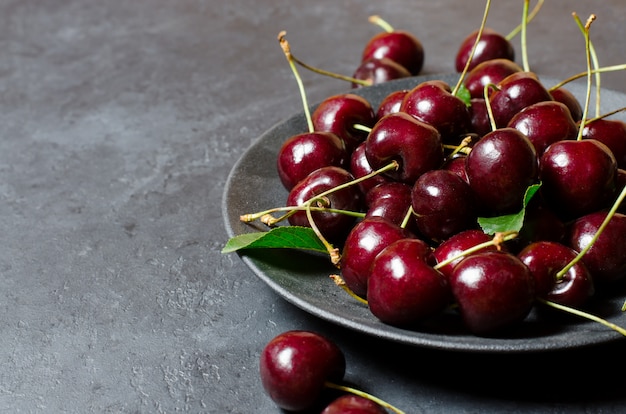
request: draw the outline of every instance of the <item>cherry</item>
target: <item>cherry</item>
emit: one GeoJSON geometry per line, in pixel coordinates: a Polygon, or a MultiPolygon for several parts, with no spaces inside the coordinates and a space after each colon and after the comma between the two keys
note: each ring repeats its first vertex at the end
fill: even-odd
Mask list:
{"type": "MultiPolygon", "coordinates": [[[[460,232],[450,237],[442,242],[434,249],[433,253],[438,264],[440,264],[451,259],[456,258],[446,265],[438,266],[438,270],[448,278],[450,277],[456,265],[469,255],[465,256],[460,255],[469,249],[484,243],[490,242],[492,239],[489,235],[478,229],[468,229],[460,232]]],[[[496,251],[499,249],[493,243],[479,250],[480,251],[496,251]]]]}
{"type": "Polygon", "coordinates": [[[433,80],[422,82],[409,91],[405,97],[401,106],[401,111],[411,115],[420,121],[424,122],[436,128],[441,135],[442,142],[445,144],[458,144],[462,136],[471,130],[471,119],[469,110],[464,102],[459,98],[453,94],[449,85],[443,81],[439,80],[433,80]]]}
{"type": "Polygon", "coordinates": [[[410,90],[404,89],[392,91],[382,99],[376,112],[376,118],[380,119],[386,115],[394,113],[400,112],[401,105],[404,98],[409,91],[410,90]]]}
{"type": "Polygon", "coordinates": [[[537,175],[537,159],[535,150],[529,139],[518,130],[511,128],[501,128],[487,134],[476,143],[467,157],[465,165],[470,187],[476,196],[481,210],[486,214],[499,214],[515,212],[521,210],[523,198],[528,187],[536,181],[537,175]]]}
{"type": "Polygon", "coordinates": [[[392,181],[379,184],[371,189],[367,194],[365,203],[367,208],[366,217],[383,217],[399,226],[404,222],[411,205],[411,194],[412,188],[408,184],[392,181]]]}
{"type": "Polygon", "coordinates": [[[449,157],[441,168],[445,170],[453,172],[466,182],[468,182],[467,176],[465,168],[465,161],[466,155],[462,154],[456,154],[455,156],[449,157]]]}
{"type": "Polygon", "coordinates": [[[382,117],[373,127],[366,141],[365,154],[372,168],[376,170],[381,168],[393,161],[399,162],[399,168],[395,171],[390,171],[386,173],[391,179],[412,184],[422,174],[433,169],[440,167],[443,162],[443,149],[439,132],[430,125],[419,121],[413,117],[403,112],[399,112],[382,117]]]}
{"type": "Polygon", "coordinates": [[[376,255],[394,241],[412,236],[408,231],[382,217],[367,217],[356,224],[346,238],[340,262],[341,274],[346,286],[355,294],[362,297],[367,297],[368,280],[370,275],[370,268],[376,255]]]}
{"type": "Polygon", "coordinates": [[[567,89],[563,87],[558,87],[560,88],[553,89],[549,91],[553,99],[566,105],[570,111],[571,115],[575,122],[581,122],[583,114],[583,109],[578,99],[567,89]]]}
{"type": "MultiPolygon", "coordinates": [[[[362,142],[355,148],[350,157],[350,166],[349,170],[355,178],[360,178],[374,172],[365,154],[365,142],[362,142]]],[[[367,194],[372,188],[379,184],[390,181],[385,175],[377,174],[357,184],[363,194],[367,194]]]]}
{"type": "Polygon", "coordinates": [[[277,168],[279,177],[284,187],[289,191],[296,184],[316,169],[331,165],[344,168],[347,164],[348,155],[342,140],[334,134],[329,132],[314,132],[299,134],[291,137],[285,141],[279,150],[277,158],[277,168]]]}
{"type": "Polygon", "coordinates": [[[434,259],[431,248],[421,239],[402,239],[392,243],[379,253],[374,259],[368,284],[368,305],[372,314],[385,323],[401,326],[413,325],[441,312],[451,303],[451,293],[446,278],[439,272],[433,268],[434,259]]]}
{"type": "Polygon", "coordinates": [[[470,113],[472,129],[479,137],[481,137],[492,131],[492,126],[486,102],[486,100],[482,98],[472,98],[470,102],[470,113]]]}
{"type": "Polygon", "coordinates": [[[543,101],[528,106],[515,115],[509,122],[507,126],[518,130],[524,134],[532,143],[535,148],[537,155],[541,156],[547,147],[552,143],[563,140],[573,140],[577,138],[578,132],[578,128],[568,108],[565,104],[554,101],[543,101]]]}
{"type": "MultiPolygon", "coordinates": [[[[354,177],[344,169],[332,166],[327,166],[316,170],[311,173],[292,188],[287,199],[287,206],[302,206],[310,199],[339,186],[353,181],[354,177]]],[[[355,218],[342,213],[326,211],[322,212],[312,212],[311,216],[322,235],[328,239],[337,240],[344,237],[354,224],[355,218]]],[[[362,206],[361,192],[354,186],[349,186],[336,191],[333,191],[313,204],[321,207],[352,211],[360,211],[362,206]]],[[[312,226],[305,211],[298,211],[288,217],[289,224],[296,226],[312,226]]]]}
{"type": "MultiPolygon", "coordinates": [[[[583,262],[590,272],[595,282],[604,284],[623,279],[626,275],[626,215],[615,212],[602,232],[582,258],[583,262]]],[[[590,244],[608,214],[606,211],[596,211],[583,216],[575,220],[571,225],[567,238],[567,245],[579,253],[590,244]]]]}
{"type": "Polygon", "coordinates": [[[352,394],[345,394],[332,401],[320,414],[387,414],[387,411],[379,404],[370,399],[352,394]]]}
{"type": "Polygon", "coordinates": [[[440,242],[461,231],[474,227],[477,217],[473,192],[468,183],[458,175],[448,170],[440,169],[427,172],[418,178],[411,191],[411,201],[418,229],[421,234],[436,242],[440,242]]]}
{"type": "Polygon", "coordinates": [[[305,331],[296,330],[283,333],[272,339],[264,348],[260,357],[260,374],[263,387],[272,400],[280,407],[287,410],[298,411],[311,407],[319,397],[327,382],[334,382],[341,381],[345,373],[346,364],[344,355],[338,347],[328,339],[316,333],[305,331]]]}
{"type": "Polygon", "coordinates": [[[485,94],[484,89],[486,85],[496,85],[508,76],[514,73],[523,71],[522,67],[511,60],[502,58],[498,58],[479,63],[472,68],[467,74],[463,82],[465,86],[469,91],[472,98],[484,98],[485,94]]]}
{"type": "Polygon", "coordinates": [[[626,168],[626,122],[620,120],[601,118],[585,123],[582,133],[582,139],[594,139],[601,142],[607,146],[615,156],[618,168],[626,168]]]}
{"type": "Polygon", "coordinates": [[[527,266],[513,254],[502,252],[479,252],[465,258],[455,267],[449,280],[452,291],[465,325],[473,333],[477,335],[490,335],[508,328],[524,319],[529,313],[532,308],[535,298],[534,279],[527,266]]]}
{"type": "Polygon", "coordinates": [[[542,182],[541,193],[549,206],[562,217],[566,219],[571,219],[603,208],[613,199],[616,189],[616,179],[617,167],[615,158],[608,147],[597,140],[589,139],[582,140],[567,140],[556,142],[548,147],[540,159],[540,178],[542,182]]]}
{"type": "MultiPolygon", "coordinates": [[[[359,65],[353,74],[353,78],[358,80],[367,81],[369,85],[379,84],[393,80],[410,77],[411,73],[403,66],[396,62],[388,58],[371,58],[364,61],[359,65]]],[[[354,82],[352,84],[352,88],[360,88],[364,86],[363,84],[354,82]]]]}
{"type": "Polygon", "coordinates": [[[534,198],[526,208],[523,226],[519,232],[518,238],[513,240],[511,244],[517,245],[522,247],[534,242],[543,241],[563,242],[566,232],[566,225],[552,210],[548,208],[542,203],[537,203],[534,198]]]}
{"type": "Polygon", "coordinates": [[[369,101],[358,95],[350,93],[345,93],[328,97],[321,102],[314,111],[311,116],[311,120],[315,131],[325,131],[334,133],[344,141],[348,153],[351,153],[358,144],[364,141],[367,136],[367,132],[356,128],[355,125],[363,125],[368,127],[372,127],[376,121],[374,111],[369,101]]]}
{"type": "Polygon", "coordinates": [[[371,16],[369,21],[380,25],[387,30],[374,35],[366,44],[362,53],[362,62],[373,58],[377,59],[386,58],[391,60],[406,68],[411,75],[417,75],[421,71],[424,61],[424,51],[422,43],[412,34],[406,31],[400,30],[395,30],[385,22],[378,16],[371,16]]]}
{"type": "Polygon", "coordinates": [[[513,73],[505,78],[497,84],[497,88],[489,95],[489,99],[492,110],[495,123],[498,128],[505,127],[514,115],[526,107],[538,102],[553,100],[548,90],[541,83],[535,74],[531,72],[523,71],[513,73]]]}
{"type": "MultiPolygon", "coordinates": [[[[469,65],[468,70],[471,70],[479,64],[494,59],[505,59],[513,62],[516,54],[513,46],[509,40],[504,36],[493,29],[485,27],[477,44],[472,60],[469,65]]],[[[476,30],[466,37],[461,44],[458,50],[455,60],[455,68],[458,73],[463,71],[470,57],[473,48],[476,42],[479,32],[480,31],[476,30]]]]}
{"type": "Polygon", "coordinates": [[[593,295],[595,291],[593,280],[591,274],[582,262],[578,261],[561,276],[560,272],[576,258],[577,252],[561,243],[550,241],[538,241],[527,246],[518,254],[518,258],[528,267],[535,281],[535,290],[538,297],[570,307],[579,307],[588,301],[593,295]]]}

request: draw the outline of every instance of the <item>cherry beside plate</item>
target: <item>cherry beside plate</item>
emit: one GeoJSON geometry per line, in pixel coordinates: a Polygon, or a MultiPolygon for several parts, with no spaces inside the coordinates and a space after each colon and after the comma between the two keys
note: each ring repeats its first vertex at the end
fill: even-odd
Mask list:
{"type": "MultiPolygon", "coordinates": [[[[330,279],[329,275],[338,272],[325,257],[292,250],[267,249],[263,250],[243,250],[239,254],[243,261],[255,274],[281,297],[312,315],[362,333],[404,344],[450,351],[501,353],[524,353],[578,348],[625,339],[622,335],[598,323],[570,317],[565,321],[558,319],[552,320],[532,314],[507,337],[485,338],[469,334],[462,326],[457,315],[442,316],[442,321],[434,321],[420,330],[407,330],[383,324],[372,315],[366,306],[352,299],[330,279]]],[[[287,195],[276,173],[276,156],[282,142],[290,136],[308,130],[303,111],[274,126],[256,140],[245,152],[232,169],[226,183],[222,203],[222,212],[229,237],[249,232],[267,230],[261,224],[243,224],[238,218],[242,215],[284,205],[287,195]]],[[[386,95],[395,90],[411,88],[424,80],[441,79],[453,86],[458,78],[456,74],[439,74],[409,78],[349,91],[367,98],[375,108],[386,95]]],[[[626,313],[620,310],[626,296],[626,290],[622,284],[615,296],[602,301],[589,311],[626,328],[626,313]]],[[[604,89],[601,96],[604,113],[626,105],[626,94],[604,89]]],[[[567,88],[584,103],[586,82],[567,84],[567,88]]],[[[558,83],[557,79],[540,78],[547,88],[558,83]]]]}

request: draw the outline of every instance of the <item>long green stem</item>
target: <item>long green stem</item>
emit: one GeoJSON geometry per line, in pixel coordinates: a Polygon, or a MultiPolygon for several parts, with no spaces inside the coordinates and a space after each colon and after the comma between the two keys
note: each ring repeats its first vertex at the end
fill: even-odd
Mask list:
{"type": "MultiPolygon", "coordinates": [[[[528,16],[526,20],[527,23],[531,22],[538,13],[542,6],[544,2],[544,0],[539,0],[533,9],[528,16]]],[[[520,24],[504,37],[510,41],[521,31],[522,27],[522,25],[520,24]]]]}
{"type": "MultiPolygon", "coordinates": [[[[548,91],[552,91],[561,87],[568,83],[586,76],[588,76],[588,71],[584,71],[572,76],[561,81],[549,88],[548,91]]],[[[626,64],[618,64],[620,65],[615,65],[603,67],[602,68],[594,69],[591,71],[593,74],[597,74],[622,70],[626,70],[626,64]]]]}
{"type": "Polygon", "coordinates": [[[626,336],[626,329],[623,328],[613,323],[592,314],[573,308],[539,298],[537,300],[546,305],[581,317],[597,322],[613,330],[614,330],[622,335],[626,336]]]}
{"type": "MultiPolygon", "coordinates": [[[[601,76],[599,72],[595,72],[596,88],[596,100],[595,104],[596,110],[596,116],[600,116],[601,84],[601,76]]],[[[593,69],[596,70],[600,67],[596,52],[592,42],[589,40],[589,50],[593,64],[593,69]]],[[[585,32],[585,26],[577,15],[574,15],[575,20],[579,28],[584,35],[585,32]]]]}
{"type": "Polygon", "coordinates": [[[405,414],[405,412],[399,409],[384,401],[379,398],[365,392],[346,386],[329,382],[325,382],[326,387],[353,394],[370,400],[378,404],[383,407],[392,411],[397,414],[405,414]]]}
{"type": "MultiPolygon", "coordinates": [[[[583,113],[581,122],[580,122],[577,140],[582,140],[584,127],[585,125],[589,110],[590,99],[592,86],[592,79],[591,56],[589,44],[590,44],[590,37],[589,32],[591,23],[595,20],[596,16],[593,14],[591,14],[588,19],[584,29],[585,46],[587,66],[587,91],[585,99],[585,103],[583,109],[583,113]]],[[[577,18],[577,14],[573,13],[573,17],[577,18]]]]}
{"type": "Polygon", "coordinates": [[[467,249],[463,251],[458,254],[436,264],[434,267],[437,270],[453,262],[458,259],[481,250],[487,247],[494,246],[498,246],[504,242],[514,239],[518,236],[518,232],[507,232],[505,233],[499,233],[494,236],[492,240],[482,243],[467,249]]]}
{"type": "Polygon", "coordinates": [[[529,8],[529,0],[524,0],[523,13],[523,17],[521,27],[521,41],[522,59],[522,63],[524,71],[529,72],[530,70],[527,48],[527,27],[529,8]]]}

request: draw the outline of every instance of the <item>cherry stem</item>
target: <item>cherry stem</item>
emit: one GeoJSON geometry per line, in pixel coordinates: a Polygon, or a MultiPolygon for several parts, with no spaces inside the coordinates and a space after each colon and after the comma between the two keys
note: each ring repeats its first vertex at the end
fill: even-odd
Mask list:
{"type": "Polygon", "coordinates": [[[387,32],[390,33],[394,31],[394,29],[388,22],[383,19],[378,15],[373,15],[368,18],[369,22],[377,25],[387,32]]]}
{"type": "Polygon", "coordinates": [[[491,0],[487,0],[484,11],[481,23],[474,43],[464,68],[458,79],[457,83],[451,93],[454,96],[456,96],[460,88],[463,83],[476,50],[479,43],[486,24],[491,4],[491,0]]]}
{"type": "MultiPolygon", "coordinates": [[[[585,71],[572,76],[556,84],[548,89],[550,92],[561,87],[570,82],[586,76],[588,75],[588,71],[585,71]]],[[[593,74],[596,74],[615,71],[626,70],[626,64],[618,64],[620,65],[615,65],[594,69],[592,71],[593,74]]]]}
{"type": "MultiPolygon", "coordinates": [[[[590,38],[589,33],[591,24],[596,18],[595,14],[591,14],[588,19],[585,25],[583,33],[585,40],[585,46],[587,66],[587,90],[583,112],[582,119],[580,123],[579,128],[577,140],[582,140],[584,127],[585,125],[589,110],[590,99],[592,86],[592,72],[591,63],[590,42],[590,38]]],[[[577,18],[577,14],[573,13],[573,17],[577,18]]]]}
{"type": "MultiPolygon", "coordinates": [[[[539,0],[533,9],[528,16],[526,23],[531,22],[538,13],[542,6],[544,2],[544,0],[539,0]]],[[[508,34],[505,37],[505,39],[510,41],[511,40],[521,31],[522,27],[521,23],[508,34]]]]}
{"type": "MultiPolygon", "coordinates": [[[[594,72],[596,76],[596,116],[600,116],[600,106],[601,84],[601,76],[599,72],[594,72]]],[[[591,41],[589,41],[589,50],[591,58],[593,62],[593,69],[596,70],[599,68],[599,64],[596,52],[594,47],[591,41]]],[[[576,13],[573,13],[574,18],[579,28],[584,35],[586,28],[576,13]]]]}
{"type": "Polygon", "coordinates": [[[618,113],[626,110],[626,107],[622,107],[622,108],[617,109],[601,115],[597,116],[586,121],[587,124],[591,123],[597,120],[603,119],[618,113]]]}
{"type": "Polygon", "coordinates": [[[390,410],[397,414],[405,414],[405,412],[399,409],[384,401],[379,398],[367,393],[348,386],[337,384],[330,382],[325,382],[325,386],[328,388],[350,393],[370,400],[380,405],[381,406],[390,410]]]}
{"type": "MultiPolygon", "coordinates": [[[[271,214],[279,212],[290,212],[303,211],[307,208],[304,206],[288,206],[286,207],[279,207],[270,209],[257,213],[247,214],[240,216],[240,221],[247,223],[260,219],[265,224],[271,227],[282,221],[292,214],[279,217],[280,218],[274,218],[271,214]]],[[[319,207],[311,206],[311,211],[335,213],[353,216],[357,218],[364,218],[366,213],[323,207],[319,207]]]]}
{"type": "Polygon", "coordinates": [[[484,86],[484,93],[483,93],[486,105],[487,110],[492,131],[496,131],[497,127],[494,116],[489,97],[490,93],[489,94],[489,89],[492,88],[499,91],[499,87],[495,84],[489,83],[484,86]]]}
{"type": "Polygon", "coordinates": [[[312,213],[311,204],[307,202],[305,209],[308,221],[311,228],[318,238],[328,251],[330,257],[331,263],[337,266],[340,260],[340,256],[339,249],[334,247],[323,235],[317,226],[313,218],[312,213]]]}
{"type": "Polygon", "coordinates": [[[287,34],[287,32],[283,30],[278,35],[278,42],[283,50],[283,52],[295,77],[298,84],[298,89],[300,89],[300,95],[302,99],[302,105],[304,108],[304,113],[306,117],[306,121],[309,128],[309,132],[314,132],[313,122],[311,119],[311,113],[309,110],[309,105],[306,98],[306,94],[304,90],[304,85],[302,84],[302,80],[294,62],[294,58],[291,52],[291,48],[285,37],[287,34]]]}
{"type": "Polygon", "coordinates": [[[372,128],[368,126],[361,124],[354,124],[353,127],[356,130],[362,131],[368,133],[368,134],[371,132],[372,128]]]}
{"type": "Polygon", "coordinates": [[[492,239],[492,240],[482,243],[467,249],[441,262],[437,263],[434,267],[434,269],[438,270],[443,267],[458,259],[466,256],[473,253],[490,246],[496,246],[499,250],[502,244],[507,241],[514,239],[518,236],[518,232],[514,231],[506,232],[496,233],[492,239]]]}
{"type": "Polygon", "coordinates": [[[529,72],[530,70],[528,58],[527,45],[527,26],[529,11],[529,6],[530,0],[524,0],[523,11],[523,17],[521,27],[521,39],[522,59],[522,63],[524,71],[529,72]]]}
{"type": "Polygon", "coordinates": [[[573,308],[540,298],[536,299],[545,305],[570,313],[597,322],[608,327],[625,336],[626,336],[626,329],[623,328],[613,323],[592,314],[573,308]]]}
{"type": "Polygon", "coordinates": [[[345,282],[339,275],[333,274],[334,275],[330,275],[330,277],[334,282],[337,286],[341,288],[353,298],[359,302],[363,304],[368,305],[368,301],[364,299],[357,295],[347,286],[345,282]]]}
{"type": "Polygon", "coordinates": [[[579,252],[575,258],[562,269],[557,273],[555,277],[557,281],[562,279],[569,270],[572,267],[589,251],[600,236],[614,215],[624,199],[626,198],[626,187],[624,187],[612,207],[589,243],[579,252]]]}
{"type": "Polygon", "coordinates": [[[413,209],[412,205],[410,205],[404,218],[400,225],[401,228],[405,229],[407,226],[411,218],[415,213],[414,209],[413,209]]]}

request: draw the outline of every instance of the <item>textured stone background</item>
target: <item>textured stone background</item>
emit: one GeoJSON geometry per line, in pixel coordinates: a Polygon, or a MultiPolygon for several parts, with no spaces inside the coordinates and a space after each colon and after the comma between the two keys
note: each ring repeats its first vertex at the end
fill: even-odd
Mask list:
{"type": "MultiPolygon", "coordinates": [[[[349,75],[357,65],[363,44],[378,30],[367,22],[367,16],[379,13],[396,27],[413,31],[425,44],[427,73],[451,72],[457,44],[481,22],[483,1],[425,1],[161,0],[109,1],[87,0],[1,0],[0,9],[0,329],[0,413],[98,412],[115,413],[225,413],[280,412],[262,391],[256,368],[261,346],[278,333],[293,328],[317,329],[337,340],[348,355],[348,379],[412,412],[616,412],[625,410],[624,376],[606,378],[610,366],[623,373],[623,346],[580,353],[511,358],[439,353],[381,343],[321,322],[282,301],[252,274],[236,256],[219,253],[226,239],[221,210],[222,191],[228,172],[246,147],[265,130],[301,108],[295,82],[275,39],[284,28],[297,56],[313,65],[349,75]],[[572,360],[572,364],[560,362],[552,372],[549,363],[572,360]],[[580,372],[573,385],[563,385],[580,372]]],[[[603,65],[626,63],[626,4],[621,0],[586,2],[549,0],[528,33],[531,69],[558,79],[584,70],[583,40],[569,13],[598,14],[591,32],[603,65]]],[[[494,2],[489,25],[505,33],[521,21],[521,1],[494,2]]],[[[305,84],[312,103],[348,87],[341,82],[305,73],[305,84]]],[[[604,76],[604,86],[626,92],[626,76],[624,72],[604,76]]]]}

